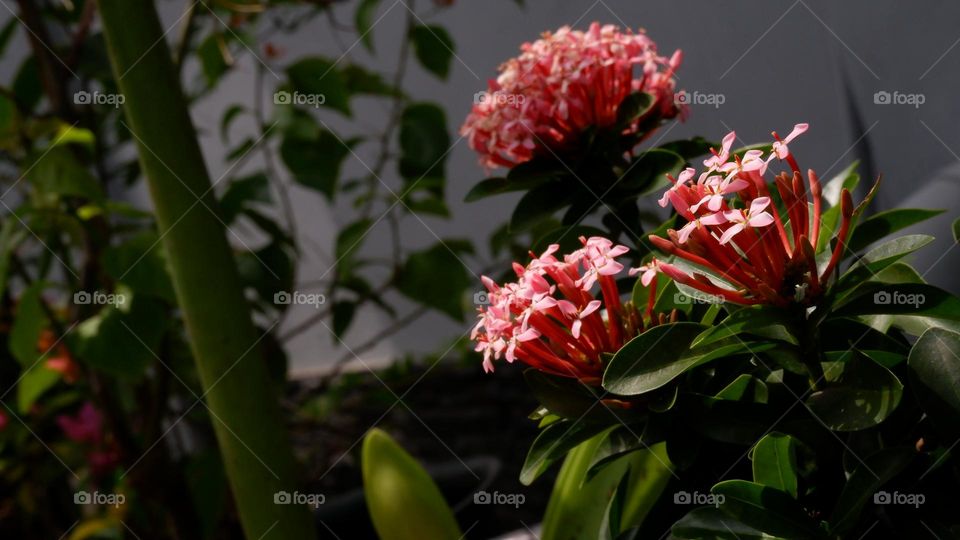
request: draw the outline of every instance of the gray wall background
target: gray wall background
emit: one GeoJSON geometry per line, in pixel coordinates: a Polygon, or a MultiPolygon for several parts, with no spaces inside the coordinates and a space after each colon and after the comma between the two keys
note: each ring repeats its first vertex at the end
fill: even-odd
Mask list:
{"type": "MultiPolygon", "coordinates": [[[[450,131],[455,134],[471,105],[474,92],[484,89],[499,63],[516,53],[521,42],[535,39],[541,31],[569,24],[583,29],[592,21],[646,29],[665,55],[681,47],[686,57],[678,74],[679,86],[690,92],[723,95],[723,105],[693,105],[687,122],[659,132],[664,141],[698,134],[717,140],[733,128],[745,143],[769,140],[771,129],[786,135],[796,122],[810,122],[811,130],[791,146],[801,163],[828,179],[856,159],[862,160],[861,173],[869,178],[883,172],[885,183],[874,209],[924,205],[949,211],[923,228],[939,240],[914,262],[927,279],[958,293],[960,250],[955,250],[949,229],[960,200],[960,115],[960,3],[944,1],[897,2],[893,0],[841,2],[821,0],[747,1],[528,0],[523,10],[509,0],[457,0],[452,8],[440,10],[427,21],[445,26],[456,41],[456,55],[448,82],[439,81],[412,62],[404,86],[414,98],[435,101],[446,109],[450,131]],[[876,92],[923,95],[921,106],[875,103],[876,92]]],[[[464,140],[455,143],[447,162],[450,220],[405,218],[402,237],[407,250],[433,245],[437,237],[471,237],[480,248],[479,256],[463,260],[473,273],[491,263],[485,247],[488,234],[508,216],[517,197],[504,196],[470,204],[461,203],[464,195],[484,174],[464,140]]],[[[373,32],[377,55],[371,57],[348,33],[336,37],[321,17],[295,34],[274,34],[270,40],[287,51],[281,60],[266,63],[279,75],[285,62],[310,54],[339,58],[387,73],[393,72],[408,0],[382,0],[373,32]]],[[[239,51],[236,69],[192,111],[213,179],[224,173],[226,151],[217,134],[222,113],[231,103],[253,100],[254,66],[266,58],[258,51],[239,51]]],[[[303,282],[318,278],[329,269],[336,225],[350,221],[350,208],[332,207],[316,193],[292,186],[305,257],[298,274],[303,282]]],[[[382,364],[404,351],[435,351],[468,330],[468,324],[431,314],[364,354],[354,366],[382,364]]],[[[348,350],[335,344],[329,330],[320,325],[289,343],[295,375],[317,373],[348,350]]],[[[375,130],[386,120],[386,105],[374,100],[355,101],[355,119],[347,122],[333,111],[319,111],[324,122],[348,135],[359,125],[375,130]]],[[[376,336],[390,321],[376,311],[363,310],[345,340],[351,348],[376,336]]],[[[174,28],[184,12],[185,3],[162,0],[158,4],[165,23],[174,28]]],[[[371,254],[388,249],[387,227],[376,228],[363,250],[371,254]]],[[[341,22],[352,21],[356,2],[344,2],[333,10],[341,22]]],[[[235,142],[254,130],[252,122],[242,120],[234,123],[235,142]]],[[[343,178],[365,174],[365,167],[354,159],[344,167],[343,178]]],[[[382,180],[395,187],[400,181],[390,167],[382,180]]],[[[292,314],[290,325],[313,311],[306,307],[292,314]]],[[[434,12],[432,3],[418,1],[417,13],[434,12]]],[[[255,247],[258,239],[238,230],[241,241],[255,247]]],[[[360,160],[371,160],[372,147],[358,150],[360,160]]],[[[267,108],[272,106],[272,77],[268,74],[267,108]]],[[[185,80],[198,76],[198,65],[189,65],[185,80]]],[[[258,156],[245,165],[245,171],[261,167],[258,156]]],[[[7,78],[13,67],[8,60],[0,71],[7,78]]],[[[401,314],[411,307],[397,298],[401,314]]],[[[146,203],[144,193],[130,195],[146,203]]]]}

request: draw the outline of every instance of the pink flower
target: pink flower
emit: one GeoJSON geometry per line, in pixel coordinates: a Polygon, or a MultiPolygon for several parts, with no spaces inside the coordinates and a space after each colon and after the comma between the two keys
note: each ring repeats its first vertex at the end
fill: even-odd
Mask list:
{"type": "Polygon", "coordinates": [[[764,211],[770,203],[770,197],[759,197],[750,202],[750,210],[743,210],[737,209],[724,212],[723,215],[724,220],[734,224],[725,231],[720,239],[720,244],[723,245],[730,241],[734,236],[748,227],[763,227],[771,225],[774,221],[773,216],[768,212],[764,211]]]}
{"type": "Polygon", "coordinates": [[[809,304],[817,301],[837,264],[844,249],[853,211],[852,198],[846,189],[841,196],[841,220],[836,243],[829,262],[821,270],[816,260],[821,218],[821,188],[818,177],[812,170],[807,172],[807,184],[787,145],[808,129],[808,124],[797,124],[788,137],[782,140],[777,137],[768,156],[759,150],[750,150],[732,161],[730,148],[735,138],[733,131],[724,138],[720,151],[713,150],[713,156],[704,161],[707,169],[694,184],[677,182],[663,196],[686,222],[679,230],[668,230],[669,239],[651,236],[649,240],[663,252],[684,260],[709,272],[709,276],[699,271],[688,272],[668,263],[659,263],[659,270],[678,282],[734,303],[745,304],[767,303],[781,305],[797,302],[809,304]],[[787,161],[791,173],[782,172],[770,181],[764,177],[774,157],[787,161]],[[772,204],[770,183],[774,184],[785,211],[772,204]]]}
{"type": "Polygon", "coordinates": [[[86,402],[80,409],[75,416],[61,415],[55,419],[68,438],[76,442],[94,444],[101,440],[102,436],[102,420],[100,414],[90,402],[86,402]]]}
{"type": "Polygon", "coordinates": [[[602,25],[594,21],[586,32],[563,26],[555,32],[546,32],[536,41],[521,45],[521,54],[500,65],[498,78],[489,82],[487,91],[479,95],[460,131],[479,155],[481,164],[487,168],[510,167],[529,160],[543,149],[561,150],[577,143],[583,131],[589,128],[609,128],[617,122],[617,111],[624,98],[635,92],[645,92],[654,96],[655,104],[646,115],[628,126],[625,134],[637,134],[641,128],[650,131],[661,122],[682,114],[683,110],[674,100],[675,86],[673,75],[683,59],[679,50],[669,58],[658,55],[655,43],[643,33],[623,32],[613,25],[602,25]]]}
{"type": "Polygon", "coordinates": [[[589,302],[586,306],[579,308],[574,304],[567,300],[560,300],[557,304],[561,312],[569,318],[574,320],[571,330],[572,335],[575,339],[579,339],[582,325],[583,319],[599,309],[602,304],[601,300],[594,300],[589,302]]]}

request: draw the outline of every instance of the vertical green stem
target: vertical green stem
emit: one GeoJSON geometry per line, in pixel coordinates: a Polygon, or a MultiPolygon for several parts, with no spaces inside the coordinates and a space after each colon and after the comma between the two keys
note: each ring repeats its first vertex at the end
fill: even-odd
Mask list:
{"type": "Polygon", "coordinates": [[[155,7],[150,0],[98,0],[112,67],[125,100],[125,114],[138,145],[140,163],[147,178],[176,291],[198,367],[223,460],[246,536],[252,540],[260,537],[310,539],[316,535],[307,507],[274,503],[274,493],[295,490],[295,462],[276,399],[268,387],[269,376],[257,346],[258,340],[222,224],[210,211],[216,207],[209,178],[155,7]]]}

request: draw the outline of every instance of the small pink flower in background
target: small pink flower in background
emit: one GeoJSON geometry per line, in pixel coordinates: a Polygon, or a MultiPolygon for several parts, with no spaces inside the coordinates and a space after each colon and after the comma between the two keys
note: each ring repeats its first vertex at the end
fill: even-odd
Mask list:
{"type": "Polygon", "coordinates": [[[76,442],[94,444],[99,442],[102,437],[102,419],[100,414],[90,402],[86,402],[74,416],[65,415],[61,415],[57,417],[56,421],[68,438],[76,442]]]}
{"type": "Polygon", "coordinates": [[[655,128],[659,120],[670,120],[684,112],[674,99],[676,85],[673,75],[683,59],[679,49],[669,58],[659,55],[655,43],[642,32],[621,31],[618,27],[594,22],[586,32],[563,26],[555,32],[545,32],[539,40],[521,45],[521,54],[501,65],[499,77],[489,82],[487,91],[479,94],[460,132],[480,155],[481,164],[488,168],[511,167],[529,160],[545,148],[560,150],[577,143],[583,131],[592,127],[603,129],[616,123],[618,106],[631,93],[642,91],[653,95],[656,102],[644,118],[637,119],[626,131],[636,133],[642,124],[645,130],[655,128]]]}
{"type": "Polygon", "coordinates": [[[3,431],[9,423],[9,419],[6,413],[2,411],[0,411],[0,431],[3,431]]]}

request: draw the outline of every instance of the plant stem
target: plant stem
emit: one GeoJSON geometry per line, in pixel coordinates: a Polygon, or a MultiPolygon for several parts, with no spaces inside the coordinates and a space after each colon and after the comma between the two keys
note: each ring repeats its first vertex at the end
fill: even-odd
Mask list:
{"type": "Polygon", "coordinates": [[[316,532],[307,508],[299,505],[274,504],[274,493],[295,490],[296,466],[275,395],[270,390],[268,373],[257,348],[258,334],[254,329],[224,228],[208,208],[216,208],[210,180],[154,4],[146,0],[98,0],[109,56],[120,89],[126,99],[125,114],[137,139],[139,158],[150,189],[177,296],[207,400],[225,468],[246,537],[259,538],[269,532],[273,538],[315,539],[316,532]]]}

